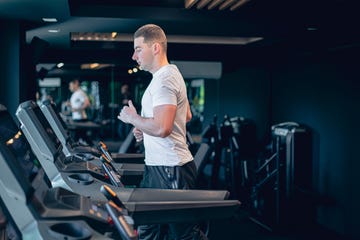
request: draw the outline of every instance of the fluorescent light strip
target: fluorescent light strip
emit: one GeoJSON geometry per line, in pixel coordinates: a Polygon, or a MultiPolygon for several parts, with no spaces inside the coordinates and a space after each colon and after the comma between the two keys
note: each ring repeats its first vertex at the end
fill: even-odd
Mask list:
{"type": "Polygon", "coordinates": [[[57,33],[61,31],[58,29],[49,29],[48,32],[51,33],[57,33]]]}
{"type": "MultiPolygon", "coordinates": [[[[205,44],[214,44],[237,45],[244,45],[252,42],[259,41],[263,39],[262,37],[240,37],[206,36],[197,36],[175,35],[167,35],[167,39],[169,43],[182,43],[205,44]]],[[[100,38],[100,39],[95,37],[100,35],[97,33],[93,33],[93,37],[87,32],[85,38],[83,33],[71,33],[71,41],[105,41],[100,38]]],[[[133,34],[117,34],[116,38],[109,39],[104,40],[106,41],[127,42],[133,42],[133,34]]]]}
{"type": "Polygon", "coordinates": [[[307,30],[310,31],[316,31],[318,29],[315,27],[308,27],[307,30]]]}
{"type": "Polygon", "coordinates": [[[176,35],[171,35],[169,36],[168,37],[168,42],[177,43],[183,43],[204,44],[215,44],[236,45],[244,45],[253,42],[258,41],[264,39],[261,37],[227,37],[207,36],[183,36],[179,35],[175,36],[176,35]]]}
{"type": "Polygon", "coordinates": [[[56,22],[59,21],[55,18],[43,18],[41,19],[45,22],[56,22]]]}

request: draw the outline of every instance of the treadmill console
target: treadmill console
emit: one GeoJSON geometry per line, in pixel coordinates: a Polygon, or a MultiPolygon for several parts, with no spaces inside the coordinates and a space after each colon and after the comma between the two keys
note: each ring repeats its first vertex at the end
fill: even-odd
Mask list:
{"type": "Polygon", "coordinates": [[[134,223],[133,219],[128,215],[128,212],[125,206],[115,193],[111,188],[105,185],[104,185],[101,187],[101,191],[104,195],[109,201],[109,202],[105,204],[106,208],[109,213],[111,218],[117,229],[122,238],[128,240],[134,240],[138,239],[137,234],[133,227],[134,223]]]}

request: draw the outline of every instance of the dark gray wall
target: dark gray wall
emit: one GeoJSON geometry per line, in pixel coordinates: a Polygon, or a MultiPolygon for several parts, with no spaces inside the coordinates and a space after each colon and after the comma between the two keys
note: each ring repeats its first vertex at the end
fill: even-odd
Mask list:
{"type": "Polygon", "coordinates": [[[0,58],[0,103],[6,106],[11,113],[14,114],[19,103],[20,99],[20,85],[19,81],[20,71],[20,40],[19,42],[20,34],[20,27],[18,22],[14,21],[8,21],[0,20],[0,33],[1,31],[0,46],[1,51],[0,58]]]}
{"type": "Polygon", "coordinates": [[[322,202],[318,208],[317,221],[322,225],[339,233],[358,238],[360,234],[360,205],[359,176],[360,166],[358,147],[360,143],[359,139],[360,129],[358,125],[360,113],[360,75],[357,64],[350,59],[356,59],[359,49],[349,49],[341,50],[324,53],[314,53],[307,56],[294,56],[256,66],[240,66],[238,70],[224,75],[218,84],[210,83],[206,89],[205,104],[205,123],[212,114],[218,114],[221,120],[224,113],[233,116],[244,116],[256,121],[259,141],[266,139],[272,124],[288,121],[295,121],[307,125],[314,131],[314,188],[321,196],[330,201],[322,202]]]}
{"type": "Polygon", "coordinates": [[[0,103],[6,106],[11,114],[14,115],[19,104],[24,101],[32,99],[33,101],[35,98],[35,93],[37,88],[36,81],[35,61],[33,57],[42,47],[37,44],[27,45],[25,41],[26,22],[11,20],[0,20],[0,29],[1,33],[0,42],[0,47],[1,51],[0,58],[0,103]]]}
{"type": "Polygon", "coordinates": [[[360,86],[359,79],[360,75],[355,63],[351,62],[351,54],[343,55],[336,52],[324,55],[319,58],[305,58],[299,61],[290,61],[281,65],[281,68],[274,69],[273,94],[273,122],[296,121],[308,125],[314,130],[316,141],[314,148],[315,174],[315,186],[321,195],[329,197],[332,203],[324,205],[318,208],[318,221],[322,224],[341,233],[359,237],[360,233],[358,216],[360,216],[359,202],[360,198],[358,173],[360,168],[358,152],[359,144],[359,128],[357,124],[359,120],[360,86]]]}
{"type": "Polygon", "coordinates": [[[219,80],[213,80],[209,79],[205,80],[205,90],[204,125],[205,126],[212,122],[213,117],[216,113],[218,117],[218,125],[223,121],[224,115],[228,115],[231,117],[241,117],[248,118],[255,121],[257,128],[257,135],[260,142],[263,141],[265,135],[268,130],[269,118],[271,102],[270,95],[270,78],[268,72],[265,68],[259,68],[246,66],[225,75],[219,80]]]}

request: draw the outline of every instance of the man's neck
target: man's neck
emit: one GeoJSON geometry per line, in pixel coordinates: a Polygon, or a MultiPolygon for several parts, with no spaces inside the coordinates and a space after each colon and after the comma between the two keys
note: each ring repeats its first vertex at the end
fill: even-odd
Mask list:
{"type": "Polygon", "coordinates": [[[157,64],[156,63],[150,72],[153,74],[157,72],[158,70],[164,66],[169,64],[169,63],[166,57],[162,57],[164,58],[158,59],[160,60],[156,62],[157,64]]]}

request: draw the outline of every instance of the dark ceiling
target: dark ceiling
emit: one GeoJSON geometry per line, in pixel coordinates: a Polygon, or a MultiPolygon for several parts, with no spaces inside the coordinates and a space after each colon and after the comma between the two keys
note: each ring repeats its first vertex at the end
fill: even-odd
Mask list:
{"type": "Polygon", "coordinates": [[[203,42],[193,43],[182,43],[174,41],[169,43],[169,60],[214,61],[221,61],[225,63],[224,70],[230,69],[234,66],[244,62],[266,61],[279,51],[295,51],[304,52],[342,47],[359,43],[359,29],[358,24],[360,19],[356,2],[351,0],[305,0],[299,1],[277,0],[251,0],[232,12],[229,8],[223,10],[202,8],[197,10],[196,5],[186,10],[184,0],[60,0],[54,1],[32,0],[1,0],[0,5],[0,18],[22,20],[27,23],[26,42],[30,43],[33,38],[37,37],[49,43],[49,47],[41,55],[40,63],[50,63],[65,62],[63,73],[68,65],[77,68],[80,63],[110,63],[126,68],[135,64],[131,59],[133,46],[131,40],[116,42],[86,41],[71,41],[71,33],[115,32],[127,35],[131,34],[141,25],[147,23],[153,23],[161,25],[168,35],[202,37],[203,42]],[[205,39],[212,37],[236,38],[241,37],[261,37],[263,40],[245,45],[235,44],[218,44],[210,43],[205,39]],[[42,22],[42,17],[53,17],[59,20],[55,23],[46,23],[42,22]],[[51,28],[59,31],[51,34],[51,28]]]}

